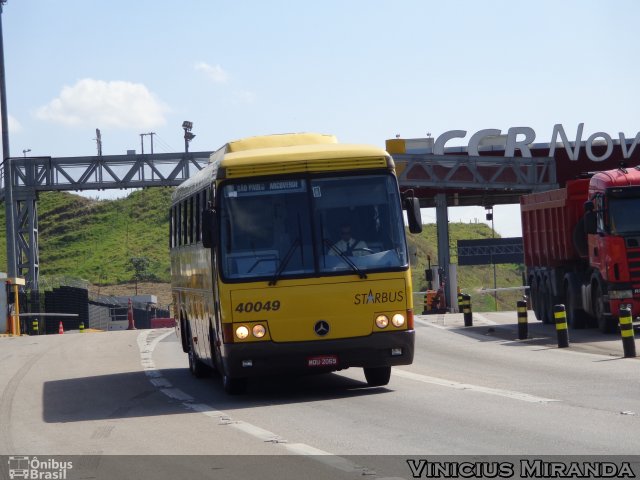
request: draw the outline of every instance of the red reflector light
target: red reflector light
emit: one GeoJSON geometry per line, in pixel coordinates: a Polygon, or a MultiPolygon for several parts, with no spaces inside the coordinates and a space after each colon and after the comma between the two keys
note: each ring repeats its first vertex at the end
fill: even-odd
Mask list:
{"type": "Polygon", "coordinates": [[[411,309],[407,309],[407,328],[411,330],[415,329],[414,328],[414,319],[413,310],[411,309]]]}

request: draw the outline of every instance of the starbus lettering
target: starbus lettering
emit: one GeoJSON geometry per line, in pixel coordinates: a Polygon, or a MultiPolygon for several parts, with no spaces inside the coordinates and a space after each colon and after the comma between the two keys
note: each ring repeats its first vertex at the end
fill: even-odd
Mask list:
{"type": "Polygon", "coordinates": [[[354,305],[361,305],[383,303],[389,303],[400,302],[404,300],[404,296],[403,291],[375,292],[370,289],[368,293],[363,293],[355,294],[354,299],[354,305]]]}

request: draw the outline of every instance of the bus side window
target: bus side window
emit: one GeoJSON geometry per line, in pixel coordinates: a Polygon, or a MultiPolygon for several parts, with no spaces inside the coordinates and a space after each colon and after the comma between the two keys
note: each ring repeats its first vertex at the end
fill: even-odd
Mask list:
{"type": "Polygon", "coordinates": [[[188,215],[187,204],[186,200],[183,200],[181,209],[182,211],[182,244],[187,246],[188,242],[188,215]]]}
{"type": "Polygon", "coordinates": [[[169,221],[170,219],[169,238],[169,247],[172,248],[175,246],[175,206],[170,209],[169,221]]]}
{"type": "Polygon", "coordinates": [[[195,210],[194,214],[195,224],[195,242],[200,242],[202,237],[201,234],[201,214],[202,210],[201,201],[201,192],[198,192],[195,197],[195,210]]]}
{"type": "Polygon", "coordinates": [[[176,227],[176,231],[175,246],[180,246],[182,242],[181,234],[182,230],[181,211],[181,204],[177,203],[175,206],[176,227]]]}

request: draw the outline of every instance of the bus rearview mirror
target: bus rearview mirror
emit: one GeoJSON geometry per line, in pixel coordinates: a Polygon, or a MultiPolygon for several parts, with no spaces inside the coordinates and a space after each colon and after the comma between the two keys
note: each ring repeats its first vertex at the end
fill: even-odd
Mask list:
{"type": "Polygon", "coordinates": [[[421,213],[420,208],[419,199],[415,197],[406,197],[404,200],[405,208],[407,212],[407,217],[409,225],[409,231],[412,233],[418,233],[422,232],[422,226],[421,213]]]}

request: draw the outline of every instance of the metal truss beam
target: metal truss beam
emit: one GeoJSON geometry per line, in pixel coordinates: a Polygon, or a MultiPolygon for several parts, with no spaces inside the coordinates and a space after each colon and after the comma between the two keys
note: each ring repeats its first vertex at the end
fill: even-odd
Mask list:
{"type": "Polygon", "coordinates": [[[557,187],[555,159],[551,157],[524,158],[518,157],[494,157],[451,155],[405,154],[395,154],[394,158],[399,175],[400,185],[407,188],[425,188],[437,190],[449,189],[472,190],[516,191],[523,193],[552,189],[557,187]]]}
{"type": "MultiPolygon", "coordinates": [[[[129,155],[86,157],[18,157],[8,159],[1,173],[10,168],[13,175],[7,177],[12,178],[14,230],[15,239],[6,238],[8,242],[13,240],[15,248],[17,275],[25,278],[27,288],[37,295],[39,279],[39,267],[37,201],[37,191],[73,191],[140,188],[160,186],[176,186],[204,167],[208,162],[211,152],[190,152],[182,153],[129,155]]],[[[0,200],[4,201],[5,188],[0,191],[0,200]]]]}
{"type": "Polygon", "coordinates": [[[191,153],[163,154],[123,155],[91,157],[19,157],[10,159],[14,176],[13,190],[17,191],[23,188],[31,188],[37,191],[65,190],[70,191],[138,188],[157,186],[176,186],[188,178],[193,171],[197,171],[207,164],[211,152],[189,152],[191,153]]]}

